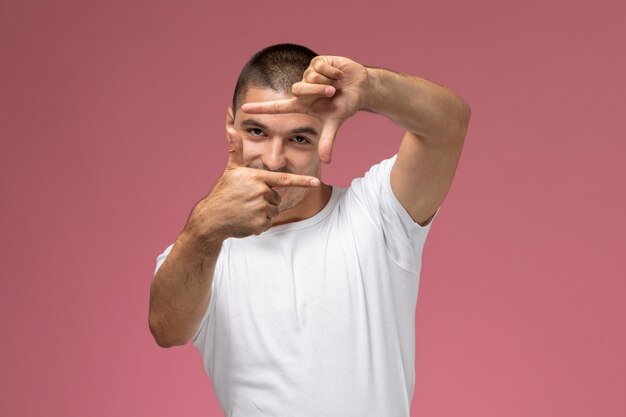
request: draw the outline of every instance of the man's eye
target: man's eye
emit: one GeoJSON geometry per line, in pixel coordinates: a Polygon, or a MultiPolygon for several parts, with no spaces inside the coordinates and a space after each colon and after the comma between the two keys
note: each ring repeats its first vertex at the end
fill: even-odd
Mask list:
{"type": "Polygon", "coordinates": [[[297,143],[304,144],[309,143],[308,139],[304,137],[300,136],[297,136],[292,139],[292,140],[297,143]]]}
{"type": "Polygon", "coordinates": [[[259,136],[263,134],[263,131],[261,129],[257,128],[252,128],[247,130],[253,136],[259,136]]]}

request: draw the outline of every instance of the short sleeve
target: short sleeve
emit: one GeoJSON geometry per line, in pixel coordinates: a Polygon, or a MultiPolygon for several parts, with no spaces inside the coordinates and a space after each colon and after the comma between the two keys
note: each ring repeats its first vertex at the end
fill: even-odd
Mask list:
{"type": "Polygon", "coordinates": [[[404,269],[414,271],[420,267],[421,261],[421,255],[425,241],[433,222],[439,212],[439,208],[426,226],[422,226],[412,220],[410,215],[397,199],[391,188],[391,170],[398,155],[393,156],[371,167],[365,175],[352,181],[351,190],[355,198],[362,206],[376,226],[382,229],[385,239],[385,245],[391,258],[404,269]]]}
{"type": "Polygon", "coordinates": [[[156,274],[163,263],[171,251],[174,245],[173,243],[165,249],[160,255],[158,255],[156,262],[156,266],[154,274],[155,276],[156,274]]]}

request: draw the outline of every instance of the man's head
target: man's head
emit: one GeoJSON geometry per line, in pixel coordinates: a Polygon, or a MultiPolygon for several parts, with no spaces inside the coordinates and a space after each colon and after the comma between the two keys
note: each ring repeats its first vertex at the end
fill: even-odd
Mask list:
{"type": "Polygon", "coordinates": [[[315,52],[303,46],[292,44],[279,44],[265,48],[253,55],[243,68],[238,78],[234,92],[232,108],[235,114],[242,103],[241,99],[246,93],[250,87],[268,88],[277,92],[290,94],[292,85],[297,82],[301,81],[303,74],[313,58],[317,56],[315,52]]]}
{"type": "MultiPolygon", "coordinates": [[[[317,150],[323,123],[319,118],[304,113],[270,114],[247,114],[240,109],[243,103],[275,100],[292,98],[291,89],[293,84],[302,80],[303,74],[316,54],[308,48],[291,44],[283,44],[268,47],[256,53],[244,67],[238,79],[233,99],[233,107],[229,109],[227,117],[227,126],[233,127],[243,139],[243,162],[247,167],[272,171],[314,176],[321,178],[321,161],[317,150]]],[[[309,189],[294,187],[276,189],[282,199],[279,208],[280,212],[296,207],[296,212],[307,213],[316,197],[309,189]]]]}

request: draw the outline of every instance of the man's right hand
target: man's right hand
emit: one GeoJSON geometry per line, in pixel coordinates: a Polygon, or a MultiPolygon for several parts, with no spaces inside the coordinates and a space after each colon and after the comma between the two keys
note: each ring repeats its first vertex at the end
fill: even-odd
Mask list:
{"type": "Polygon", "coordinates": [[[271,187],[315,187],[321,185],[317,177],[299,175],[288,173],[281,173],[246,167],[243,161],[243,141],[235,129],[228,127],[227,134],[230,145],[228,162],[224,172],[210,193],[194,207],[187,223],[186,229],[192,228],[195,232],[205,236],[217,237],[222,240],[231,237],[239,238],[254,235],[259,235],[270,228],[273,220],[279,213],[280,195],[271,187]]]}

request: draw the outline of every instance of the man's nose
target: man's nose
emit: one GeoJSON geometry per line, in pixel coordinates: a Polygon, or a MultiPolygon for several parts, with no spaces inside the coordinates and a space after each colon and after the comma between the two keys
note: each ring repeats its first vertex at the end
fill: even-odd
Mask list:
{"type": "Polygon", "coordinates": [[[278,170],[284,167],[286,163],[283,140],[279,137],[276,137],[266,142],[268,147],[263,154],[262,163],[270,170],[278,170]]]}

